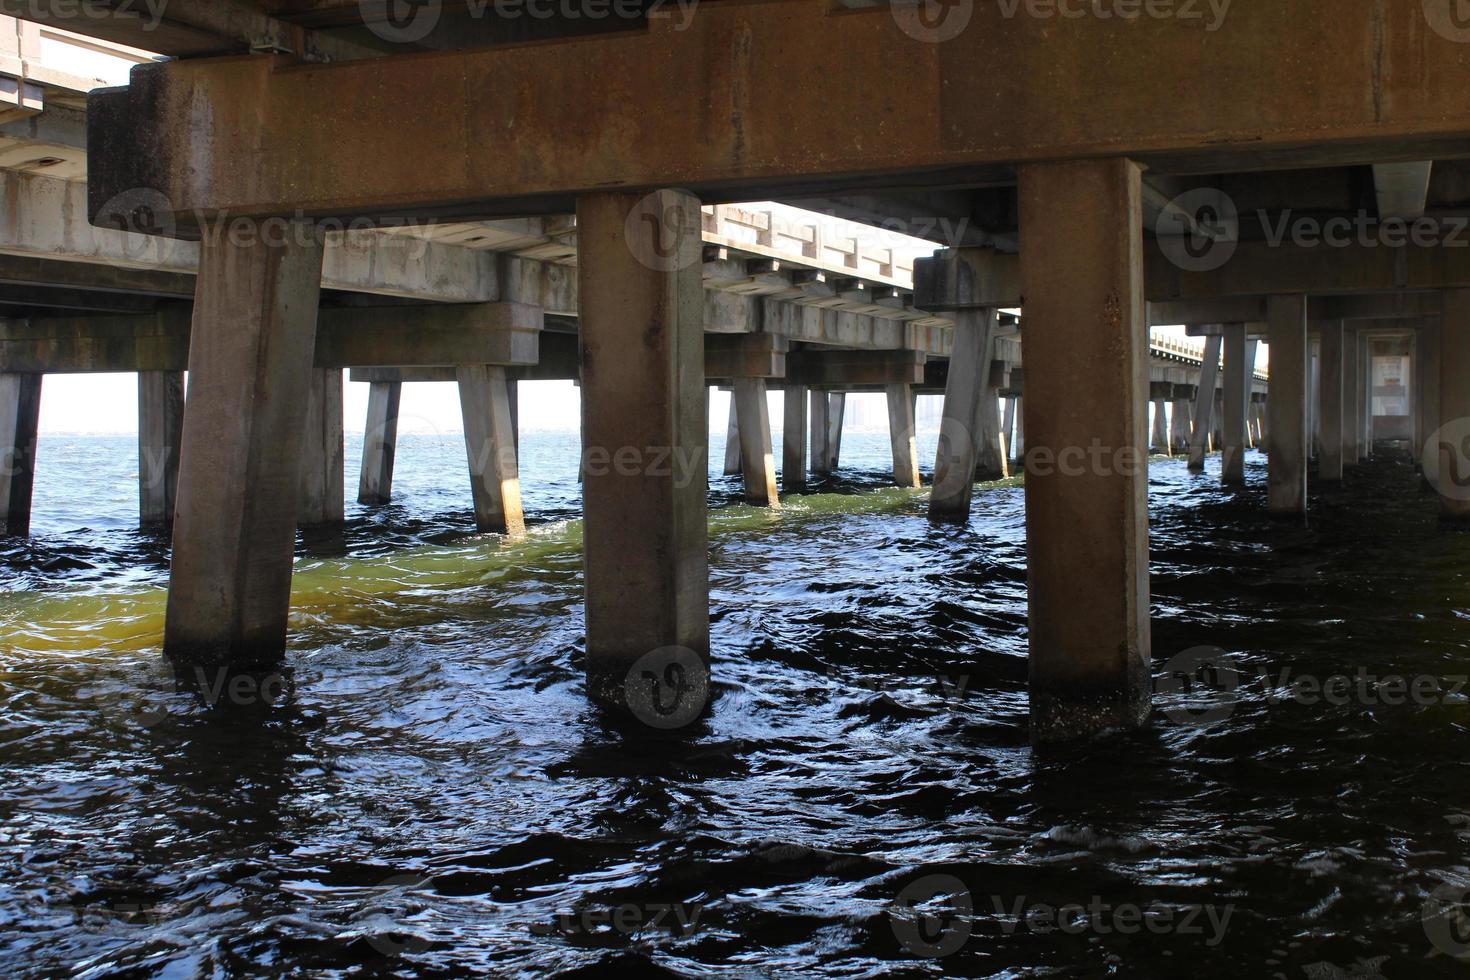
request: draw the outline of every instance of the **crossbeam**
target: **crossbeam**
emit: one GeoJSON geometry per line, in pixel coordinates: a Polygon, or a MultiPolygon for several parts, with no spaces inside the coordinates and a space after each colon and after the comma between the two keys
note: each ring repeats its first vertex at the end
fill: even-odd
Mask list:
{"type": "Polygon", "coordinates": [[[578,191],[683,186],[707,202],[839,193],[864,188],[975,185],[1014,180],[1014,165],[1056,159],[1127,155],[1162,174],[1401,162],[1470,156],[1470,48],[1432,30],[1421,3],[1361,0],[1356,16],[1344,17],[1341,0],[1235,4],[1213,32],[1203,19],[1020,17],[1005,4],[965,4],[972,21],[942,44],[884,6],[844,11],[814,0],[707,4],[678,32],[672,19],[651,22],[647,31],[321,65],[261,56],[175,62],[137,67],[128,89],[97,90],[89,96],[90,216],[106,223],[105,203],[141,187],[163,195],[162,217],[183,228],[199,213],[483,217],[569,212],[578,191]],[[1180,98],[1198,87],[1209,78],[1210,98],[1180,98]]]}

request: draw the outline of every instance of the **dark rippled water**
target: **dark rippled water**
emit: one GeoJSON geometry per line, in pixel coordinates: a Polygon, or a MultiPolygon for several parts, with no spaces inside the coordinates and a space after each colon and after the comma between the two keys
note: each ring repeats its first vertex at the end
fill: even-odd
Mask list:
{"type": "Polygon", "coordinates": [[[931,526],[923,494],[886,489],[886,437],[848,435],[843,476],[773,515],[739,506],[733,480],[712,483],[711,596],[717,687],[708,719],[680,734],[633,731],[591,709],[582,696],[580,535],[571,437],[526,433],[523,489],[535,528],[523,545],[473,535],[459,442],[404,437],[394,506],[371,514],[352,506],[344,539],[305,541],[298,560],[288,689],[269,705],[208,712],[172,690],[159,659],[166,543],[135,532],[134,448],[130,439],[43,439],[34,540],[5,546],[0,566],[4,712],[0,726],[0,967],[8,976],[595,976],[1063,976],[1462,977],[1460,922],[1432,916],[1435,889],[1470,886],[1470,705],[1452,681],[1470,672],[1470,536],[1445,529],[1407,462],[1384,460],[1353,472],[1343,490],[1315,494],[1309,527],[1269,520],[1264,512],[1264,458],[1251,455],[1248,488],[1233,494],[1174,460],[1153,462],[1151,489],[1155,662],[1201,646],[1245,678],[1234,695],[1162,694],[1148,729],[1041,757],[1026,745],[1024,513],[1019,485],[983,487],[967,527],[931,526]],[[1281,680],[1356,674],[1434,678],[1438,693],[1403,705],[1372,696],[1286,697],[1281,680]],[[908,910],[936,881],[951,896],[908,910]],[[959,951],[935,960],[913,955],[947,942],[959,951]]]}

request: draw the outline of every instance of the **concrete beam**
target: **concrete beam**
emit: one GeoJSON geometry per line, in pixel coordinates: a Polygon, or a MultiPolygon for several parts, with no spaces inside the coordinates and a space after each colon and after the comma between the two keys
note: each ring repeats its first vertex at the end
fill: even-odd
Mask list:
{"type": "Polygon", "coordinates": [[[1372,167],[1378,214],[1381,219],[1415,220],[1424,215],[1429,192],[1432,161],[1414,161],[1389,164],[1376,164],[1372,167]]]}
{"type": "Polygon", "coordinates": [[[1342,19],[1339,0],[1299,0],[1291,5],[1237,5],[1226,29],[1207,33],[1187,19],[1011,18],[998,5],[975,5],[967,28],[936,44],[935,28],[884,7],[839,11],[825,4],[710,4],[678,32],[669,18],[638,32],[327,65],[298,65],[285,58],[195,59],[136,68],[130,88],[92,92],[88,108],[93,216],[121,191],[148,187],[169,202],[163,215],[190,221],[195,209],[246,215],[428,213],[449,208],[467,218],[568,212],[578,191],[594,186],[643,193],[675,179],[707,201],[812,195],[902,184],[911,188],[1002,176],[1009,165],[1110,153],[1137,157],[1158,174],[1422,160],[1470,154],[1470,105],[1461,46],[1427,28],[1421,4],[1384,4],[1372,18],[1342,19]],[[741,120],[694,141],[677,121],[711,116],[741,120]],[[1163,94],[1190,91],[1202,77],[1216,80],[1217,96],[1204,101],[1163,94]],[[662,111],[650,114],[637,95],[662,92],[662,111]],[[1280,50],[1313,51],[1310,60],[1270,57],[1280,50]],[[380,136],[388,131],[404,153],[386,155],[380,136]],[[1074,79],[1088,79],[1088,98],[1079,101],[1074,79]],[[802,99],[791,99],[792,78],[803,78],[802,99]],[[811,52],[820,43],[822,70],[812,71],[811,52]],[[1037,70],[1056,63],[1071,66],[1066,74],[1037,70]]]}
{"type": "Polygon", "coordinates": [[[819,350],[807,348],[791,352],[786,359],[785,379],[788,383],[813,387],[850,388],[896,384],[919,385],[925,383],[926,355],[914,350],[873,351],[867,350],[819,350]]]}

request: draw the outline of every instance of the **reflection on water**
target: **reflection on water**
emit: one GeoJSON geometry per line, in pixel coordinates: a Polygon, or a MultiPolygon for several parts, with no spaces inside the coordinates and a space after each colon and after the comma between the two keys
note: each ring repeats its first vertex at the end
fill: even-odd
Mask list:
{"type": "Polygon", "coordinates": [[[712,483],[711,592],[716,684],[709,718],[675,735],[632,729],[588,706],[581,692],[581,578],[574,452],[567,437],[526,435],[524,485],[533,533],[520,545],[473,534],[461,444],[404,438],[393,508],[352,508],[342,538],[303,542],[298,559],[289,666],[253,695],[208,712],[174,691],[158,654],[167,543],[134,531],[133,442],[98,438],[43,441],[34,541],[6,544],[0,563],[4,714],[0,721],[0,960],[9,975],[589,975],[620,967],[665,975],[1458,976],[1459,921],[1423,918],[1432,891],[1470,885],[1470,804],[1464,795],[1470,705],[1453,680],[1470,674],[1470,536],[1445,530],[1407,463],[1386,460],[1351,473],[1345,489],[1316,494],[1309,526],[1266,517],[1263,458],[1251,455],[1247,489],[1230,493],[1176,461],[1155,461],[1151,473],[1155,662],[1203,646],[1240,680],[1204,720],[1188,694],[1161,694],[1149,729],[1038,758],[1026,745],[1023,491],[1013,484],[981,489],[968,527],[931,526],[922,493],[886,489],[886,437],[847,436],[842,478],[772,514],[739,506],[735,480],[712,483]],[[1381,698],[1391,677],[1434,679],[1430,697],[1381,698]],[[1342,676],[1331,697],[1303,684],[1342,676]],[[955,946],[942,961],[913,955],[955,946]]]}

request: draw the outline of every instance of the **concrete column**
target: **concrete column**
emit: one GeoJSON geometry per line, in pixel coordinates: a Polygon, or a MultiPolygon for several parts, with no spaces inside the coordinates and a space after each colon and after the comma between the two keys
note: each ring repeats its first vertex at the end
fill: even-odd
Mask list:
{"type": "Polygon", "coordinates": [[[829,416],[830,397],[826,391],[813,390],[810,395],[810,467],[813,474],[825,475],[831,472],[828,446],[829,416]]]}
{"type": "Polygon", "coordinates": [[[140,525],[145,528],[164,528],[172,523],[176,497],[184,402],[184,373],[180,371],[143,371],[138,373],[139,412],[139,483],[140,525]]]}
{"type": "Polygon", "coordinates": [[[1343,475],[1344,436],[1343,427],[1343,325],[1341,320],[1319,323],[1319,386],[1322,449],[1318,459],[1318,478],[1325,482],[1339,482],[1343,475]]]}
{"type": "Polygon", "coordinates": [[[1309,335],[1308,342],[1308,392],[1306,408],[1308,418],[1309,444],[1308,460],[1320,458],[1322,450],[1322,436],[1319,406],[1320,398],[1320,357],[1316,340],[1309,335]]]}
{"type": "Polygon", "coordinates": [[[380,505],[390,502],[396,449],[397,430],[402,388],[401,382],[373,382],[370,387],[361,466],[358,501],[364,505],[380,505]]]}
{"type": "Polygon", "coordinates": [[[297,524],[302,527],[321,527],[341,524],[345,519],[344,440],[342,413],[342,369],[313,369],[310,381],[300,472],[300,501],[297,524]]]}
{"type": "Polygon", "coordinates": [[[1443,290],[1438,342],[1438,423],[1445,427],[1435,440],[1438,462],[1435,484],[1440,496],[1442,518],[1458,521],[1470,520],[1470,455],[1466,446],[1470,421],[1470,289],[1443,290]]]}
{"type": "Polygon", "coordinates": [[[1308,419],[1307,414],[1308,370],[1305,296],[1271,296],[1268,302],[1271,379],[1268,404],[1272,437],[1268,476],[1268,508],[1274,515],[1305,515],[1307,504],[1308,419]]]}
{"type": "Polygon", "coordinates": [[[585,450],[589,463],[583,494],[588,693],[595,701],[628,711],[647,724],[672,728],[697,716],[707,698],[709,645],[707,502],[708,423],[703,409],[704,352],[700,206],[696,197],[676,190],[645,195],[612,192],[582,195],[577,202],[579,304],[585,450]],[[593,464],[626,446],[645,454],[647,465],[630,474],[627,468],[593,464]]]}
{"type": "Polygon", "coordinates": [[[787,385],[784,393],[782,441],[783,447],[782,482],[787,492],[796,492],[806,489],[806,453],[808,389],[804,386],[787,385]]]}
{"type": "MultiPolygon", "coordinates": [[[[968,519],[981,442],[985,439],[985,400],[989,400],[990,416],[994,415],[996,400],[989,384],[991,354],[998,317],[996,310],[957,310],[952,315],[955,323],[953,348],[950,357],[929,513],[931,518],[964,522],[968,519]]],[[[895,460],[899,450],[895,440],[895,460]]]]}
{"type": "Polygon", "coordinates": [[[476,524],[478,531],[520,536],[524,531],[524,518],[510,409],[509,390],[504,367],[489,365],[461,365],[456,370],[476,524]]]}
{"type": "Polygon", "coordinates": [[[1216,388],[1222,338],[1218,335],[1212,335],[1205,338],[1191,437],[1189,443],[1189,470],[1202,471],[1204,467],[1204,460],[1209,448],[1209,436],[1212,431],[1216,388]]]}
{"type": "Polygon", "coordinates": [[[1016,413],[1016,398],[1012,395],[1005,396],[1001,430],[1002,445],[1004,454],[1008,462],[1015,459],[1014,446],[1014,429],[1016,413]]]}
{"type": "Polygon", "coordinates": [[[725,476],[737,475],[741,473],[741,448],[736,400],[733,389],[729,401],[729,416],[725,448],[725,459],[723,471],[725,476]]]}
{"type": "Polygon", "coordinates": [[[1225,324],[1223,340],[1224,353],[1223,432],[1221,473],[1223,484],[1243,484],[1245,480],[1244,462],[1246,437],[1246,417],[1253,364],[1247,364],[1247,348],[1246,325],[1242,323],[1225,324]]]}
{"type": "Polygon", "coordinates": [[[1015,427],[1013,438],[1014,444],[1013,450],[1015,458],[1024,468],[1024,462],[1026,449],[1025,432],[1025,423],[1024,394],[1016,396],[1015,401],[1016,406],[1015,427]]]}
{"type": "Polygon", "coordinates": [[[1149,712],[1150,654],[1146,435],[1149,340],[1144,312],[1140,167],[1130,160],[1115,159],[1030,165],[1019,168],[1019,205],[1027,396],[1026,508],[1029,604],[1029,662],[1033,743],[1059,741],[1114,727],[1142,724],[1149,712]]]}
{"type": "Polygon", "coordinates": [[[890,437],[893,459],[893,478],[896,486],[917,488],[921,485],[916,449],[912,386],[906,383],[886,385],[890,437]]]}
{"type": "Polygon", "coordinates": [[[1423,322],[1419,329],[1416,340],[1423,353],[1423,364],[1420,409],[1422,434],[1421,439],[1421,466],[1427,459],[1427,454],[1437,450],[1437,439],[1435,435],[1441,423],[1440,408],[1440,319],[1434,318],[1423,322]]]}
{"type": "Polygon", "coordinates": [[[247,669],[278,663],[285,646],[298,504],[301,456],[311,379],[323,249],[309,225],[292,221],[283,241],[257,235],[241,243],[224,234],[208,233],[201,244],[188,360],[189,388],[183,423],[164,649],[174,660],[247,669]]]}
{"type": "Polygon", "coordinates": [[[1342,346],[1343,361],[1342,376],[1343,420],[1343,459],[1345,468],[1355,466],[1360,462],[1360,415],[1362,399],[1362,392],[1358,382],[1360,361],[1359,356],[1360,348],[1357,330],[1344,323],[1342,346]]]}
{"type": "Polygon", "coordinates": [[[840,467],[840,452],[845,410],[845,392],[834,392],[829,394],[826,442],[827,454],[827,472],[835,472],[840,467]]]}
{"type": "Polygon", "coordinates": [[[4,531],[6,535],[23,537],[29,535],[36,456],[40,400],[43,376],[38,374],[0,374],[0,453],[0,505],[4,505],[4,531]]]}
{"type": "Polygon", "coordinates": [[[1224,399],[1222,390],[1217,389],[1214,396],[1212,412],[1211,440],[1210,444],[1213,452],[1222,452],[1224,443],[1223,421],[1224,413],[1224,399]]]}
{"type": "Polygon", "coordinates": [[[512,444],[517,462],[520,456],[519,443],[519,414],[518,379],[507,375],[506,383],[512,444]]]}
{"type": "Polygon", "coordinates": [[[734,400],[739,418],[739,440],[742,462],[745,501],[750,505],[777,508],[779,504],[769,416],[766,380],[759,378],[740,378],[734,380],[734,400]]]}
{"type": "MultiPolygon", "coordinates": [[[[999,392],[1005,382],[1005,368],[1003,362],[993,361],[989,351],[981,363],[982,367],[979,377],[981,384],[973,429],[977,447],[975,479],[983,481],[1001,480],[1009,477],[1008,462],[1001,443],[999,408],[999,392]]],[[[989,344],[992,352],[994,347],[993,330],[989,344]]]]}
{"type": "Polygon", "coordinates": [[[1187,452],[1190,438],[1190,406],[1194,393],[1191,385],[1175,384],[1172,388],[1172,406],[1170,424],[1171,454],[1187,452]]]}
{"type": "Polygon", "coordinates": [[[1166,399],[1151,399],[1152,413],[1152,420],[1150,440],[1150,451],[1155,454],[1162,455],[1171,455],[1167,420],[1166,399]]]}

